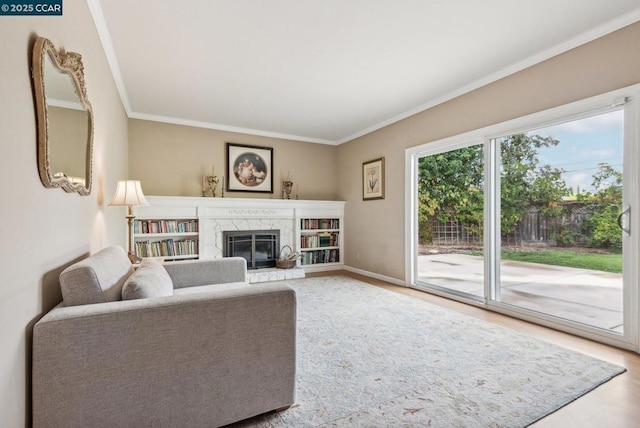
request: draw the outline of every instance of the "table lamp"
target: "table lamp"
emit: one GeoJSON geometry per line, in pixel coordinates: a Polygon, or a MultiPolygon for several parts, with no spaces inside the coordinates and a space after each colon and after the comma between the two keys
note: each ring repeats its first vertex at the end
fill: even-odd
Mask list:
{"type": "Polygon", "coordinates": [[[136,180],[122,180],[117,182],[117,189],[112,201],[107,205],[112,206],[127,206],[128,208],[127,220],[128,224],[128,256],[132,263],[138,263],[141,259],[134,254],[132,250],[132,231],[133,221],[135,217],[133,213],[133,206],[149,205],[142,191],[140,181],[136,180]]]}

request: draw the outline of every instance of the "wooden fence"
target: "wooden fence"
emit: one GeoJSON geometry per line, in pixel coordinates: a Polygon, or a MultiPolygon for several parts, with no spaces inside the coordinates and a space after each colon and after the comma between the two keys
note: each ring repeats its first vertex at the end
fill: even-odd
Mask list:
{"type": "MultiPolygon", "coordinates": [[[[502,235],[502,242],[506,245],[539,244],[537,245],[557,246],[556,234],[562,230],[569,232],[576,246],[586,245],[586,237],[580,233],[585,220],[593,214],[592,209],[584,203],[576,202],[562,202],[563,215],[555,217],[546,215],[541,211],[540,207],[532,206],[526,209],[522,220],[513,232],[502,235]]],[[[446,221],[440,222],[435,216],[429,220],[433,245],[476,245],[482,243],[482,234],[470,232],[453,215],[454,211],[450,208],[446,221]]]]}

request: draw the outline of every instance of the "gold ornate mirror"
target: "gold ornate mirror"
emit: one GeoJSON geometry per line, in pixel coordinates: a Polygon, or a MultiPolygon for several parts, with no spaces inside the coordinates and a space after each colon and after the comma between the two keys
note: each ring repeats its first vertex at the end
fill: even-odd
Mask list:
{"type": "Polygon", "coordinates": [[[46,38],[38,37],[35,42],[32,55],[34,92],[37,118],[38,150],[38,167],[41,180],[46,188],[61,188],[67,192],[76,192],[82,195],[90,195],[92,183],[93,117],[91,105],[87,97],[81,55],[73,52],[57,51],[54,45],[46,38]]]}

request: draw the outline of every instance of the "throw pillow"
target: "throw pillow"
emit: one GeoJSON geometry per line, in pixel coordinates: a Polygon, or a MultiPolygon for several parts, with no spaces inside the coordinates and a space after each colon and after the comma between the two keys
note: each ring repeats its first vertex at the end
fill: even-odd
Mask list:
{"type": "Polygon", "coordinates": [[[122,289],[122,299],[126,300],[165,296],[173,295],[173,284],[171,278],[164,267],[160,262],[153,260],[144,260],[136,271],[127,279],[122,289]]]}

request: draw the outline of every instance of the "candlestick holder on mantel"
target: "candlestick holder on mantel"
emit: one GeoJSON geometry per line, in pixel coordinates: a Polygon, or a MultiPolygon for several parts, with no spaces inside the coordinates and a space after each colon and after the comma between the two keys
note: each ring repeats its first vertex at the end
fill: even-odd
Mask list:
{"type": "Polygon", "coordinates": [[[207,175],[203,176],[202,181],[202,197],[216,197],[216,192],[219,184],[221,184],[221,197],[224,197],[225,176],[220,177],[216,176],[214,172],[215,168],[212,166],[211,175],[207,175]]]}
{"type": "Polygon", "coordinates": [[[219,178],[214,175],[209,176],[204,176],[202,183],[202,197],[216,197],[216,190],[219,183],[219,178]]]}
{"type": "Polygon", "coordinates": [[[220,183],[221,185],[221,197],[224,197],[224,177],[220,178],[214,175],[209,176],[203,176],[202,185],[202,197],[216,197],[217,188],[220,183]]]}
{"type": "Polygon", "coordinates": [[[291,193],[293,186],[293,182],[289,180],[285,180],[284,182],[283,180],[283,191],[284,193],[283,198],[284,200],[286,195],[286,199],[291,199],[291,193]]]}

